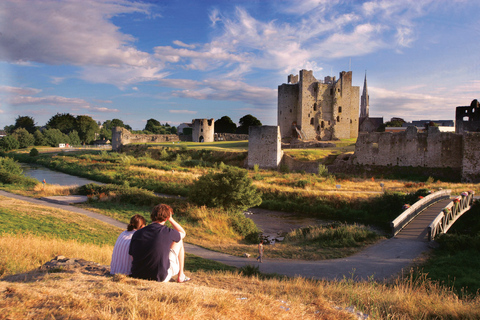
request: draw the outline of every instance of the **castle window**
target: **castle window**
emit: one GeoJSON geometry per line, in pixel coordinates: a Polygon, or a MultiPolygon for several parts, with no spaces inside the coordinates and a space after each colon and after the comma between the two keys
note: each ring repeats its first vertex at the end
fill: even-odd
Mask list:
{"type": "Polygon", "coordinates": [[[352,120],[350,118],[350,123],[352,123],[352,120]]]}
{"type": "Polygon", "coordinates": [[[292,113],[292,109],[290,109],[290,113],[292,113]]]}
{"type": "Polygon", "coordinates": [[[342,112],[342,108],[340,105],[338,108],[338,112],[341,113],[342,112]]]}
{"type": "Polygon", "coordinates": [[[324,126],[324,121],[321,121],[321,127],[323,130],[324,126]]]}
{"type": "Polygon", "coordinates": [[[463,117],[463,121],[469,121],[469,117],[468,116],[464,116],[466,117],[463,117]]]}
{"type": "Polygon", "coordinates": [[[328,125],[330,126],[330,121],[328,121],[328,125]]]}
{"type": "Polygon", "coordinates": [[[330,94],[333,95],[333,89],[330,89],[330,94]]]}
{"type": "Polygon", "coordinates": [[[340,122],[340,118],[341,117],[337,116],[337,122],[340,122]]]}
{"type": "Polygon", "coordinates": [[[280,115],[282,115],[282,111],[280,111],[280,115]]]}
{"type": "Polygon", "coordinates": [[[317,126],[317,131],[320,131],[320,126],[317,126]]]}
{"type": "Polygon", "coordinates": [[[203,128],[202,127],[201,132],[203,132],[203,128]]]}
{"type": "Polygon", "coordinates": [[[315,102],[313,107],[314,111],[317,111],[317,102],[316,104],[315,102]]]}
{"type": "Polygon", "coordinates": [[[314,125],[314,118],[311,118],[310,123],[312,125],[314,125]]]}

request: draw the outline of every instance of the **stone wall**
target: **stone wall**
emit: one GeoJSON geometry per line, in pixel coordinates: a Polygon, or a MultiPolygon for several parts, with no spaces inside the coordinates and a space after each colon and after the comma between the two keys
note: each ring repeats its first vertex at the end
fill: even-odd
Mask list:
{"type": "Polygon", "coordinates": [[[277,169],[283,156],[283,152],[281,149],[281,141],[280,128],[277,126],[251,126],[249,129],[249,139],[248,150],[247,167],[252,168],[256,165],[263,169],[277,169]]]}
{"type": "Polygon", "coordinates": [[[248,140],[249,138],[248,134],[243,134],[223,133],[215,133],[214,136],[214,140],[217,141],[239,141],[248,140]]]}
{"type": "Polygon", "coordinates": [[[480,133],[466,132],[463,135],[463,150],[462,175],[462,179],[467,182],[480,182],[480,133]]]}
{"type": "Polygon", "coordinates": [[[283,139],[299,137],[304,140],[330,140],[346,138],[356,138],[358,134],[359,92],[359,87],[352,85],[352,72],[341,72],[338,81],[333,77],[327,77],[322,81],[318,81],[313,75],[312,71],[301,70],[298,76],[288,75],[289,83],[278,86],[278,112],[277,117],[283,139]],[[299,129],[297,133],[295,126],[299,129]]]}
{"type": "Polygon", "coordinates": [[[410,126],[403,132],[393,133],[389,132],[385,133],[378,133],[360,134],[357,140],[355,150],[354,164],[384,166],[407,166],[420,167],[443,168],[461,168],[462,164],[463,150],[462,135],[453,133],[445,133],[439,132],[437,127],[430,127],[428,133],[418,133],[416,127],[410,126]]]}
{"type": "Polygon", "coordinates": [[[135,143],[173,142],[180,141],[179,136],[174,134],[164,135],[137,134],[133,134],[125,128],[121,127],[113,127],[112,130],[112,150],[116,151],[120,149],[124,145],[135,143]]]}

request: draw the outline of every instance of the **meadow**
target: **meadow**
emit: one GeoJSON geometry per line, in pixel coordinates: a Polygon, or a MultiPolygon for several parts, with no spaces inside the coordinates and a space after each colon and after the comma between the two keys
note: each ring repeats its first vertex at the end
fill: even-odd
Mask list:
{"type": "Polygon", "coordinates": [[[67,318],[84,319],[158,319],[167,317],[189,319],[356,319],[351,311],[360,312],[372,319],[477,319],[480,315],[478,297],[466,297],[460,300],[454,291],[413,273],[406,275],[388,283],[382,283],[371,281],[357,282],[347,278],[332,282],[258,274],[254,267],[237,270],[218,264],[205,263],[201,268],[193,268],[202,264],[202,259],[188,256],[186,269],[193,280],[185,284],[163,283],[134,279],[124,276],[106,276],[93,273],[63,270],[43,271],[37,268],[57,255],[94,261],[105,265],[109,264],[115,236],[120,230],[92,219],[44,207],[40,207],[17,200],[0,199],[0,212],[10,224],[0,232],[0,286],[2,318],[9,319],[67,318]],[[30,223],[28,215],[23,214],[23,208],[32,209],[35,215],[56,222],[49,228],[37,229],[38,223],[30,223]],[[86,237],[71,240],[65,232],[74,222],[86,237]],[[101,231],[107,234],[101,244],[91,235],[101,231]],[[17,214],[19,219],[12,220],[17,214]]]}
{"type": "MultiPolygon", "coordinates": [[[[388,233],[388,223],[400,213],[403,204],[412,203],[431,190],[452,189],[454,194],[468,189],[477,191],[478,185],[439,181],[432,178],[424,180],[395,180],[370,177],[322,175],[299,172],[279,172],[254,169],[247,173],[262,195],[262,208],[280,210],[336,221],[333,232],[328,228],[309,228],[292,232],[279,250],[268,250],[271,257],[298,259],[317,259],[334,258],[349,255],[376,241],[379,235],[365,232],[369,225],[388,233]]],[[[90,191],[49,186],[45,188],[26,178],[0,172],[1,188],[36,197],[47,195],[78,193],[89,194],[90,200],[85,207],[125,222],[136,212],[147,216],[152,205],[158,200],[154,191],[184,197],[197,178],[209,172],[217,172],[244,161],[244,153],[179,147],[142,146],[133,146],[124,153],[94,152],[43,154],[32,158],[26,153],[10,155],[23,162],[36,162],[56,170],[108,183],[106,187],[92,186],[90,191]]],[[[439,240],[440,249],[434,251],[430,258],[409,274],[387,283],[370,282],[356,283],[350,279],[337,282],[326,282],[261,275],[254,267],[235,274],[233,281],[230,272],[200,269],[199,273],[209,285],[220,280],[219,289],[225,289],[220,282],[250,281],[254,278],[261,290],[269,286],[285,286],[292,281],[315,292],[317,286],[322,286],[322,293],[336,287],[334,297],[322,298],[342,307],[353,305],[375,318],[388,319],[478,318],[478,293],[480,282],[476,275],[480,262],[477,258],[480,247],[470,245],[477,242],[479,226],[470,221],[439,240]],[[459,311],[459,306],[441,305],[440,300],[455,300],[467,310],[459,311]],[[424,312],[416,306],[407,294],[417,299],[424,312]],[[433,292],[433,298],[427,302],[423,296],[433,292]],[[390,295],[400,299],[395,301],[382,295],[390,295]]],[[[165,200],[174,207],[180,221],[187,227],[193,243],[215,250],[236,255],[256,254],[256,246],[247,242],[245,237],[256,230],[252,226],[242,230],[243,220],[242,214],[193,205],[184,199],[178,197],[165,200]]],[[[330,307],[315,308],[312,314],[334,319],[344,317],[322,312],[330,311],[335,314],[338,310],[330,307]]],[[[298,286],[294,291],[301,292],[295,299],[301,300],[300,295],[310,296],[298,286]]],[[[269,290],[268,295],[287,301],[285,297],[269,290]]],[[[304,318],[309,318],[311,310],[302,305],[304,318]]],[[[232,318],[242,318],[230,312],[232,318]]],[[[119,282],[130,282],[128,278],[119,282]]],[[[194,265],[203,264],[197,260],[194,265]]]]}

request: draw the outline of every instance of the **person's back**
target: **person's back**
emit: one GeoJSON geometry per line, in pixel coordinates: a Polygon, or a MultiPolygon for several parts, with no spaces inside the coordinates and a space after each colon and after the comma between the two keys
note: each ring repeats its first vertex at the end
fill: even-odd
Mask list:
{"type": "Polygon", "coordinates": [[[131,218],[126,230],[121,233],[117,239],[112,254],[110,269],[110,274],[124,274],[129,275],[131,272],[132,258],[129,254],[129,250],[131,239],[136,230],[140,229],[144,227],[146,223],[145,219],[140,215],[136,214],[131,218]]]}
{"type": "Polygon", "coordinates": [[[157,223],[153,223],[137,231],[133,236],[130,245],[130,254],[133,258],[131,276],[136,278],[160,281],[164,281],[167,276],[170,264],[169,259],[170,248],[173,242],[177,242],[181,240],[179,232],[169,228],[164,225],[157,223]]]}

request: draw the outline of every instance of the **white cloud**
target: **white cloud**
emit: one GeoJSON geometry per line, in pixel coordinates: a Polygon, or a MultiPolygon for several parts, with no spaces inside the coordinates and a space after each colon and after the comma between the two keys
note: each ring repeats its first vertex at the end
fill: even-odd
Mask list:
{"type": "Polygon", "coordinates": [[[179,114],[196,114],[197,112],[198,111],[186,110],[169,110],[170,113],[179,114]]]}
{"type": "Polygon", "coordinates": [[[268,88],[258,87],[252,86],[240,81],[211,79],[203,81],[201,86],[196,90],[187,89],[179,91],[175,91],[171,94],[178,97],[190,98],[203,100],[207,99],[233,101],[240,101],[259,106],[271,106],[276,104],[277,94],[277,90],[268,88]]]}
{"type": "MultiPolygon", "coordinates": [[[[96,83],[110,83],[119,86],[123,86],[130,83],[155,80],[164,77],[160,72],[162,66],[147,53],[136,49],[133,44],[135,40],[132,36],[123,33],[109,20],[115,16],[124,14],[139,13],[149,14],[150,5],[140,2],[133,2],[125,0],[65,0],[61,1],[53,0],[32,1],[26,0],[3,0],[0,5],[0,18],[4,26],[0,40],[0,60],[15,63],[35,62],[52,65],[74,65],[83,68],[80,73],[82,79],[96,83]]],[[[52,80],[56,85],[62,81],[63,77],[53,77],[52,80]]]]}
{"type": "Polygon", "coordinates": [[[80,106],[88,106],[89,103],[82,99],[74,98],[70,98],[58,96],[33,97],[33,96],[16,96],[8,99],[8,103],[13,106],[36,105],[57,105],[80,106]]]}
{"type": "Polygon", "coordinates": [[[179,40],[177,40],[173,41],[174,44],[178,46],[187,48],[192,49],[194,49],[196,46],[192,44],[193,45],[189,45],[179,40]]]}
{"type": "Polygon", "coordinates": [[[11,94],[20,95],[27,95],[36,94],[42,91],[43,90],[33,88],[21,87],[1,86],[0,87],[0,92],[3,92],[11,94]]]}

